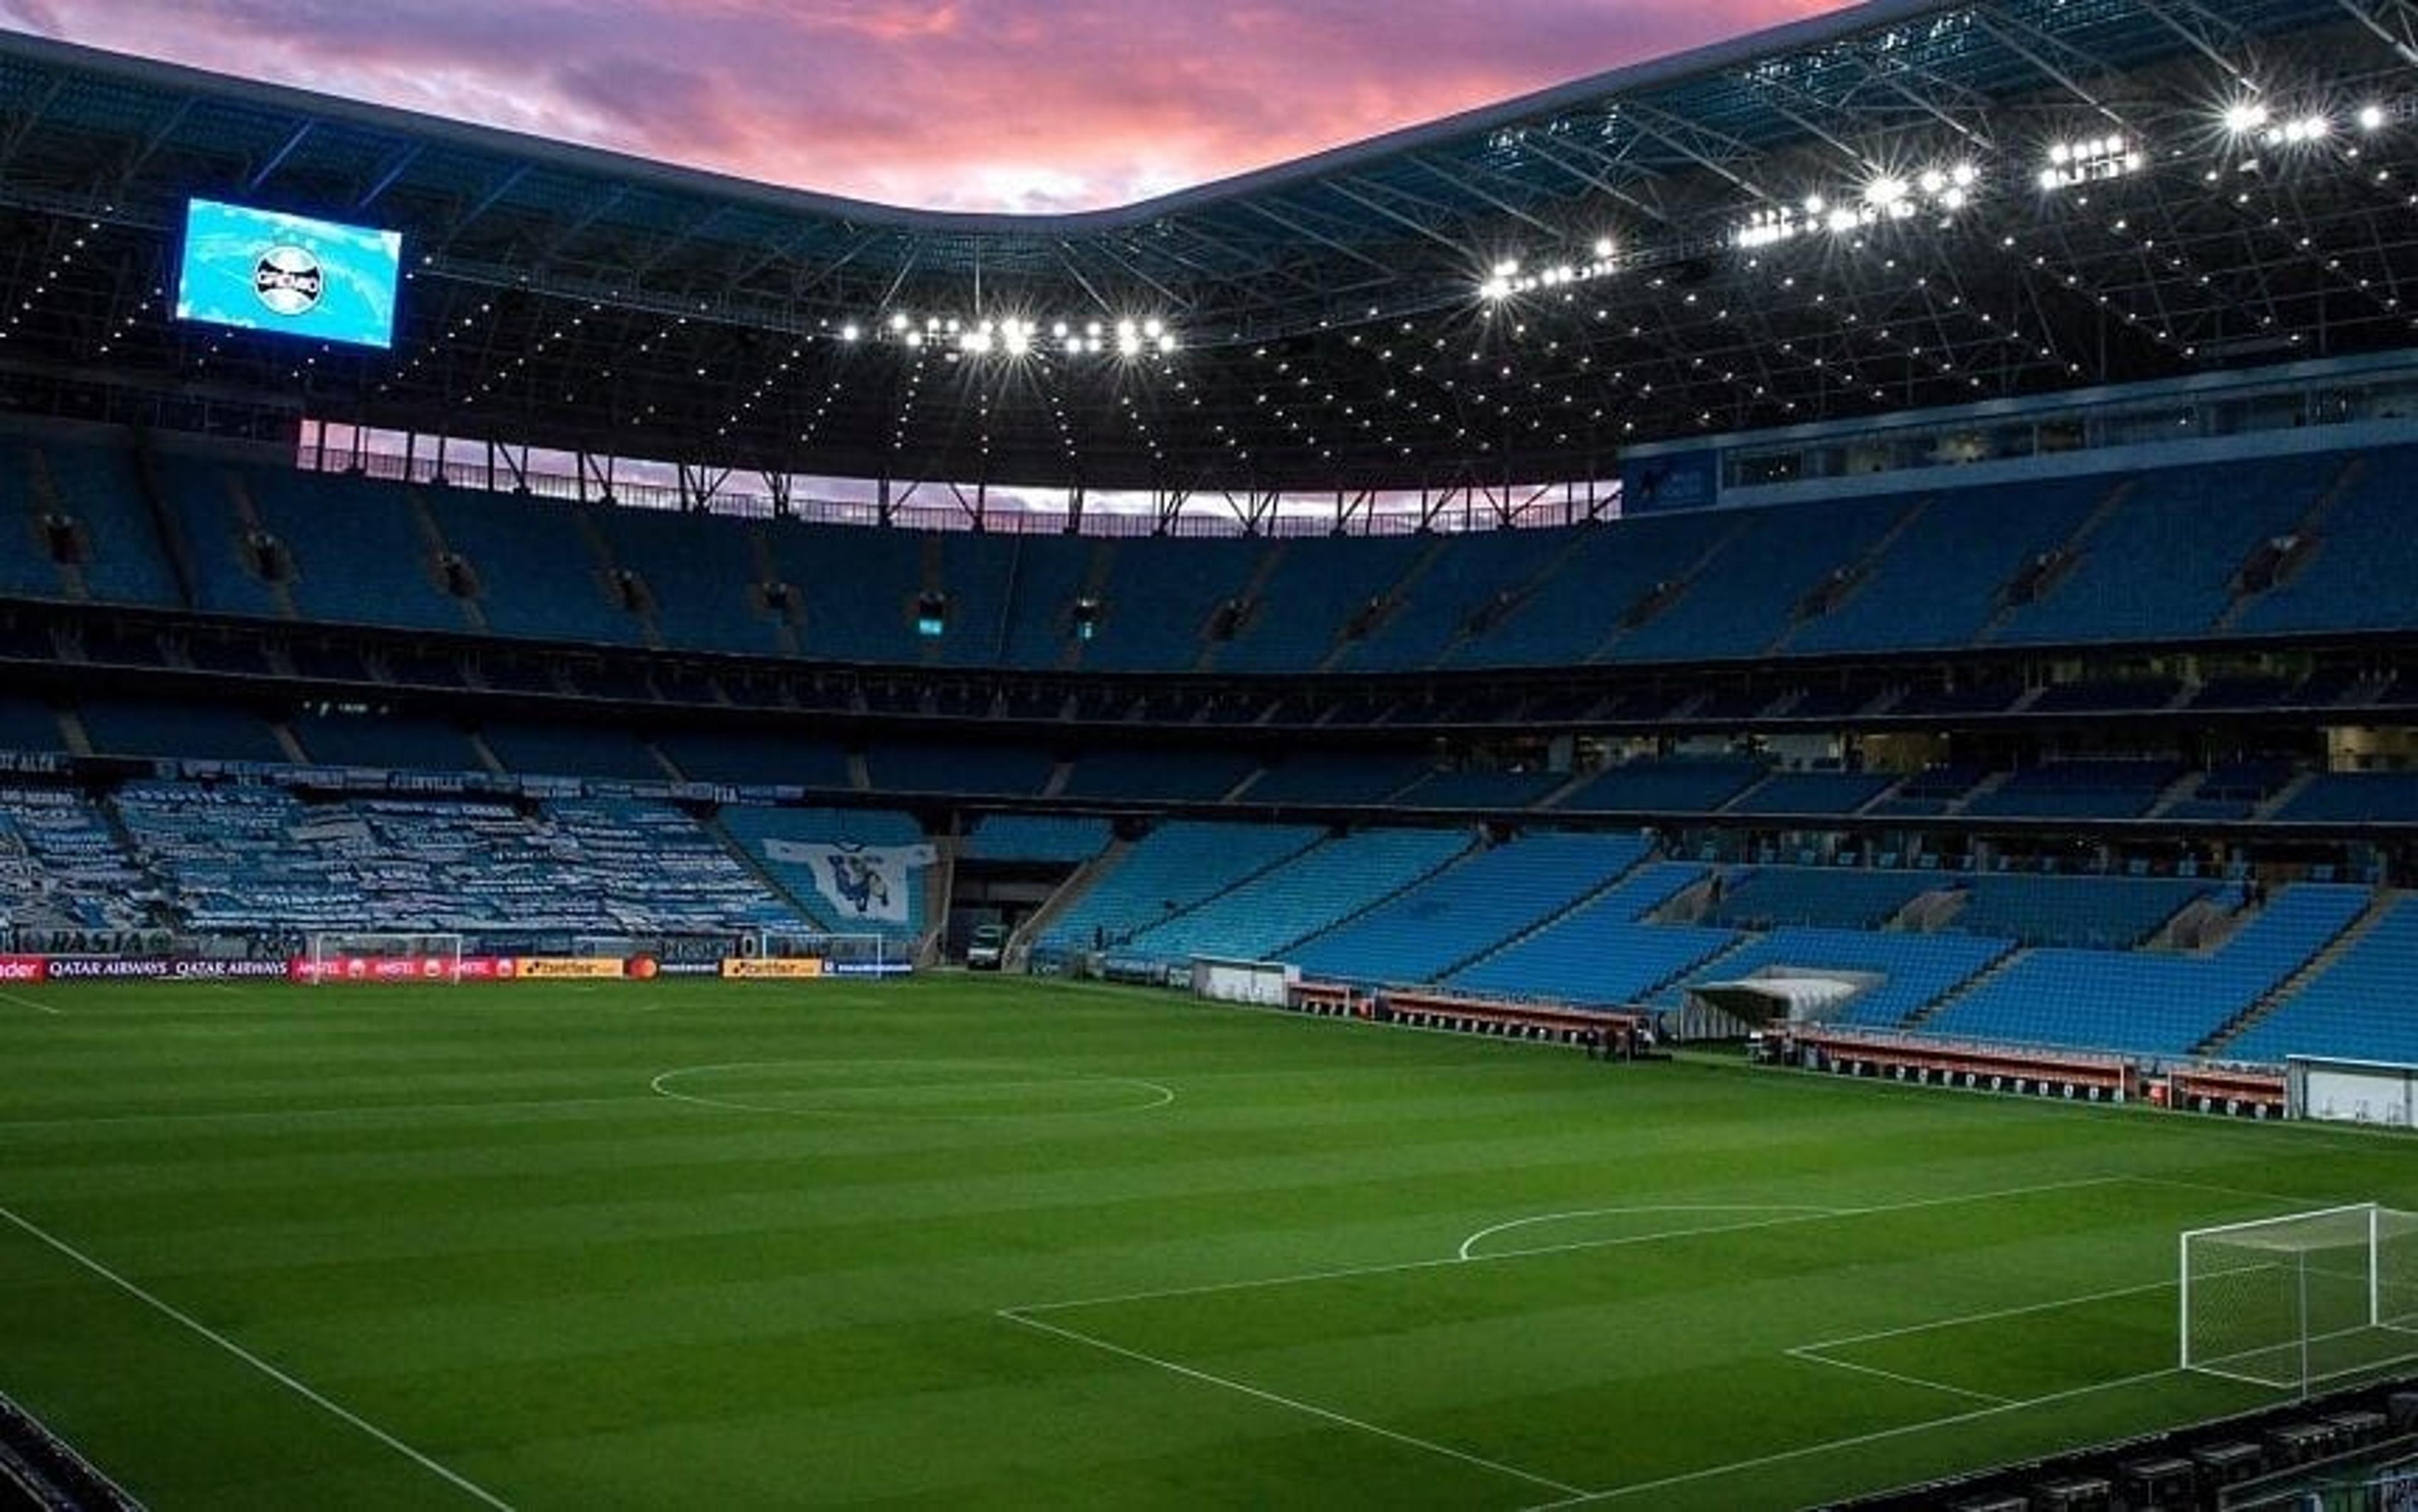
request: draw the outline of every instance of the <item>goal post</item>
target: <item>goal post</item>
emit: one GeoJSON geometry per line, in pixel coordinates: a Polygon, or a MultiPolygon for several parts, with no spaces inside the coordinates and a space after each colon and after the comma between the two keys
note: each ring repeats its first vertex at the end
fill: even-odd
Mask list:
{"type": "MultiPolygon", "coordinates": [[[[741,959],[777,967],[785,963],[814,963],[813,974],[835,977],[880,978],[907,974],[912,965],[911,946],[880,933],[762,930],[746,942],[754,949],[741,959]]],[[[726,969],[726,975],[759,974],[782,978],[794,973],[777,970],[751,972],[726,969]]]]}
{"type": "Polygon", "coordinates": [[[331,983],[460,982],[465,937],[454,932],[325,931],[309,936],[304,980],[315,985],[331,983]]]}
{"type": "Polygon", "coordinates": [[[2179,1238],[2180,1367],[2277,1389],[2306,1391],[2311,1385],[2418,1357],[2418,1214],[2364,1202],[2191,1230],[2179,1238]]]}

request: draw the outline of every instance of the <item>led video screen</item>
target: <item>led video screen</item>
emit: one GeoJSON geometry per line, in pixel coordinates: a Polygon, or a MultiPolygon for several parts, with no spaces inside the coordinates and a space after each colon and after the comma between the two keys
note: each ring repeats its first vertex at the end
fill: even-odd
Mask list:
{"type": "Polygon", "coordinates": [[[189,202],[176,305],[178,319],[380,348],[391,346],[401,261],[401,234],[196,198],[189,202]]]}

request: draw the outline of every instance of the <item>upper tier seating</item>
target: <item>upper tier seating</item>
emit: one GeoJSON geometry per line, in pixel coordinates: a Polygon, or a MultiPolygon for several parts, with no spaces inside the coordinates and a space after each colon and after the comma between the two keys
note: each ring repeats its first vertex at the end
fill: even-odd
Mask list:
{"type": "Polygon", "coordinates": [[[1102,596],[1103,609],[1094,639],[1082,647],[1080,664],[1085,669],[1112,671],[1183,670],[1196,666],[1208,644],[1205,633],[1217,608],[1242,595],[1267,546],[1263,542],[1237,540],[1185,540],[1170,537],[1124,541],[1115,547],[1113,569],[1102,596]]]}
{"type": "MultiPolygon", "coordinates": [[[[31,498],[37,517],[55,511],[75,524],[84,553],[75,569],[91,599],[106,603],[158,605],[176,604],[178,594],[130,454],[115,447],[61,443],[29,450],[27,458],[47,472],[49,503],[44,506],[38,472],[31,498]]],[[[13,461],[0,459],[0,466],[13,469],[13,461]]],[[[7,542],[13,556],[17,540],[7,542]]]]}
{"type": "Polygon", "coordinates": [[[2273,817],[2280,821],[2319,823],[2418,822],[2418,772],[2321,773],[2282,805],[2273,817]]]}
{"type": "Polygon", "coordinates": [[[481,728],[482,739],[508,771],[531,774],[614,778],[634,781],[666,781],[668,775],[637,738],[623,728],[600,725],[542,724],[528,721],[490,719],[481,728]]]}
{"type": "MultiPolygon", "coordinates": [[[[145,496],[148,471],[201,612],[629,645],[912,665],[1260,673],[1564,665],[2200,636],[2408,628],[2404,584],[2418,549],[2397,519],[2418,448],[2267,459],[1646,516],[1596,526],[1370,539],[1102,541],[744,521],[302,472],[275,464],[165,453],[139,468],[127,449],[63,441],[0,448],[0,525],[13,520],[22,550],[0,554],[0,596],[177,604],[178,583],[145,496]],[[2271,590],[2241,592],[2253,553],[2303,528],[2315,543],[2271,590]],[[2001,603],[2032,564],[2049,569],[2031,603],[2001,603]],[[51,514],[76,539],[71,568],[53,560],[51,514]],[[760,587],[775,580],[796,590],[794,608],[767,607],[760,587]],[[941,606],[937,634],[918,631],[926,596],[941,606]],[[449,550],[470,569],[449,585],[438,561],[449,550]],[[1089,638],[1078,634],[1076,603],[1093,599],[1089,638]]],[[[1895,711],[1933,710],[1937,690],[1916,690],[1895,711]]],[[[2050,693],[2050,707],[2100,693],[2050,693]]],[[[2155,698],[2150,685],[2106,695],[2155,698]]]]}
{"type": "Polygon", "coordinates": [[[2116,760],[2070,760],[2020,770],[1997,790],[1983,793],[1971,801],[1965,811],[1975,816],[2000,817],[2138,817],[2150,811],[2162,791],[2181,774],[2179,768],[2161,762],[2116,760]]]}
{"type": "Polygon", "coordinates": [[[960,854],[963,861],[1080,865],[1106,849],[1114,836],[1111,822],[1107,818],[1084,816],[1032,815],[993,815],[981,817],[967,834],[960,854]]]}
{"type": "Polygon", "coordinates": [[[1560,802],[1557,808],[1579,812],[1700,813],[1714,810],[1764,777],[1764,768],[1750,761],[1714,758],[1678,758],[1671,759],[1639,759],[1608,768],[1560,802]]]}
{"type": "Polygon", "coordinates": [[[1251,606],[1231,642],[1218,650],[1216,664],[1220,672],[1271,673],[1316,670],[1334,649],[1350,621],[1394,588],[1431,542],[1416,537],[1294,539],[1273,548],[1280,554],[1252,597],[1251,606]]]}
{"type": "Polygon", "coordinates": [[[1851,815],[1890,788],[1895,779],[1885,773],[1829,771],[1794,771],[1775,773],[1730,802],[1727,812],[1758,815],[1851,815]]]}
{"type": "Polygon", "coordinates": [[[2050,948],[2029,952],[1946,1005],[1919,1027],[1924,1032],[1946,1036],[2074,1047],[2102,1047],[2147,1054],[2183,1055],[2308,962],[2363,910],[2369,896],[2364,888],[2302,883],[2285,889],[2248,924],[2211,956],[2050,948]]]}
{"type": "Polygon", "coordinates": [[[2179,467],[2139,475],[2099,527],[2085,539],[2072,566],[2040,600],[2012,611],[1996,638],[2025,643],[2101,641],[2189,636],[2208,632],[2228,606],[2236,575],[2254,548],[2299,522],[2342,466],[2341,462],[2287,457],[2179,467]]]}
{"type": "Polygon", "coordinates": [[[1842,1022],[1873,1027],[1893,1027],[1979,974],[2013,947],[2007,940],[1977,937],[1793,926],[1773,930],[1676,985],[1657,1000],[1674,1007],[1682,1000],[1685,987],[1715,981],[1738,981],[1769,971],[1783,974],[1790,969],[1818,975],[1832,971],[1848,978],[1869,975],[1879,979],[1848,1004],[1842,1022]]]}
{"type": "Polygon", "coordinates": [[[2316,527],[2313,548],[2302,569],[2272,591],[2254,597],[2240,618],[2239,628],[2249,633],[2409,629],[2412,619],[2409,585],[2418,580],[2418,533],[2410,529],[2409,480],[2418,466],[2418,448],[2390,449],[2357,460],[2349,478],[2316,527]]]}
{"type": "Polygon", "coordinates": [[[22,695],[0,694],[0,750],[27,754],[57,754],[67,750],[66,739],[56,713],[48,704],[22,695]]]}
{"type": "Polygon", "coordinates": [[[1681,925],[1659,926],[1636,922],[1701,878],[1705,868],[1691,863],[1661,863],[1643,866],[1584,905],[1447,977],[1448,987],[1482,996],[1541,999],[1579,1006],[1618,1006],[1642,1001],[1660,985],[1731,944],[1736,937],[1725,929],[1681,925]]]}
{"type": "Polygon", "coordinates": [[[166,759],[191,758],[273,763],[290,760],[267,722],[240,707],[223,704],[176,703],[126,696],[87,695],[79,701],[78,711],[94,749],[98,754],[166,759]]]}
{"type": "Polygon", "coordinates": [[[1569,774],[1545,771],[1507,771],[1472,770],[1434,771],[1397,794],[1393,802],[1401,806],[1421,808],[1505,810],[1525,808],[1538,802],[1569,781],[1569,774]]]}
{"type": "Polygon", "coordinates": [[[945,745],[923,742],[880,741],[867,748],[865,761],[873,790],[888,793],[933,792],[984,795],[1033,796],[1041,792],[1057,764],[1048,751],[1037,747],[969,743],[945,745]]]}
{"type": "Polygon", "coordinates": [[[1649,852],[1647,841],[1631,835],[1546,833],[1529,834],[1473,855],[1341,925],[1290,951],[1287,956],[1309,977],[1377,983],[1427,983],[1561,911],[1627,872],[1649,852]]]}
{"type": "MultiPolygon", "coordinates": [[[[290,550],[293,569],[288,587],[297,608],[306,619],[461,633],[474,628],[459,602],[441,591],[436,573],[437,548],[424,527],[416,491],[390,483],[261,467],[244,470],[242,481],[261,526],[290,550]]],[[[503,559],[478,562],[483,584],[486,574],[517,573],[518,563],[503,559]]],[[[506,502],[482,494],[468,496],[472,504],[502,505],[506,502]]],[[[562,538],[551,549],[559,550],[571,543],[562,538]]]]}
{"type": "Polygon", "coordinates": [[[1659,614],[1615,641],[1610,656],[1617,662],[1675,661],[1762,656],[1790,630],[1799,605],[1836,571],[1853,564],[1879,542],[1909,507],[1905,499],[1882,497],[1738,512],[1742,528],[1723,545],[1683,594],[1659,614]]]}
{"type": "Polygon", "coordinates": [[[371,714],[334,712],[306,712],[294,717],[288,722],[307,756],[317,765],[467,772],[482,770],[482,765],[467,736],[450,722],[434,716],[401,713],[371,714]]]}
{"type": "Polygon", "coordinates": [[[467,490],[436,489],[422,496],[447,545],[475,568],[480,588],[479,606],[489,628],[503,634],[580,643],[635,645],[644,640],[642,619],[611,598],[604,565],[591,542],[588,518],[604,506],[577,507],[540,500],[512,500],[467,490]]]}
{"type": "Polygon", "coordinates": [[[766,579],[766,564],[748,523],[692,513],[637,509],[607,509],[595,512],[596,524],[617,568],[639,574],[652,600],[652,619],[668,644],[693,649],[773,655],[783,650],[779,619],[763,606],[758,591],[766,579]]]}
{"type": "Polygon", "coordinates": [[[1429,764],[1423,757],[1391,753],[1305,752],[1289,756],[1267,770],[1243,795],[1245,803],[1269,802],[1369,804],[1381,802],[1406,788],[1427,772],[1429,764]]]}
{"type": "Polygon", "coordinates": [[[930,861],[920,825],[907,813],[886,810],[768,808],[742,805],[723,808],[720,821],[755,862],[776,879],[814,919],[834,930],[911,939],[926,928],[926,876],[930,861]],[[833,854],[864,848],[886,853],[895,865],[866,870],[832,860],[833,854]]]}
{"type": "Polygon", "coordinates": [[[718,732],[692,729],[664,733],[656,743],[689,780],[740,786],[774,787],[793,786],[817,789],[843,789],[851,786],[847,755],[835,742],[808,736],[749,730],[718,732]]]}
{"type": "Polygon", "coordinates": [[[1970,879],[1965,907],[1950,926],[1958,932],[2008,939],[2023,944],[2125,949],[2146,940],[2189,904],[2216,891],[2216,883],[2195,879],[1982,874],[1970,879]]]}
{"type": "Polygon", "coordinates": [[[1062,795],[1071,799],[1085,798],[1211,802],[1221,800],[1257,768],[1257,758],[1230,751],[1190,747],[1168,750],[1111,749],[1088,754],[1075,761],[1062,795]]]}
{"type": "Polygon", "coordinates": [[[1140,930],[1120,951],[1125,955],[1172,962],[1201,956],[1253,960],[1272,958],[1289,945],[1329,927],[1439,868],[1469,846],[1468,834],[1442,830],[1370,829],[1330,838],[1171,919],[1140,930]]]}
{"type": "Polygon", "coordinates": [[[1789,650],[1805,653],[1946,648],[1970,645],[1998,611],[1998,596],[2026,562],[2060,545],[2113,486],[2104,479],[2057,480],[1952,490],[1937,496],[1878,559],[1872,573],[1832,609],[1801,624],[1789,641],[1789,650]]]}
{"type": "Polygon", "coordinates": [[[1435,542],[1424,567],[1388,596],[1389,607],[1367,634],[1345,641],[1333,665],[1339,671],[1377,671],[1418,668],[1437,664],[1479,611],[1514,593],[1542,572],[1565,545],[1560,531],[1494,531],[1435,542]]]}
{"type": "Polygon", "coordinates": [[[1324,832],[1311,826],[1229,824],[1171,820],[1159,826],[1131,848],[1051,925],[1041,943],[1056,951],[1081,951],[1102,944],[1117,946],[1147,927],[1158,924],[1318,843],[1324,832]]]}
{"type": "Polygon", "coordinates": [[[2396,902],[2325,971],[2307,982],[2220,1050],[2226,1058],[2277,1062],[2291,1055],[2333,1056],[2404,1064],[2418,1063],[2418,899],[2405,897],[2396,902]]]}

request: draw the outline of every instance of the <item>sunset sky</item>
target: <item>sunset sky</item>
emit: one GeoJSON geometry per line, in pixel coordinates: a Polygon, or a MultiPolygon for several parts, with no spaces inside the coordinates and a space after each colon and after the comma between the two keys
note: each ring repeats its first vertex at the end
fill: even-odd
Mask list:
{"type": "Polygon", "coordinates": [[[1120,204],[1251,169],[1630,63],[1840,8],[1833,0],[0,0],[0,26],[792,185],[894,204],[971,210],[1048,211],[1120,204]]]}

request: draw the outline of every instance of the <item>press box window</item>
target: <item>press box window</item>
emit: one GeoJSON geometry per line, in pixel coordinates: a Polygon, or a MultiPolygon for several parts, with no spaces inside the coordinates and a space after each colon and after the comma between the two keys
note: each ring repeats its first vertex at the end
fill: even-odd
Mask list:
{"type": "Polygon", "coordinates": [[[947,629],[948,606],[944,594],[926,593],[919,596],[915,608],[915,627],[918,635],[925,638],[939,638],[945,634],[947,629]]]}

